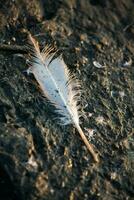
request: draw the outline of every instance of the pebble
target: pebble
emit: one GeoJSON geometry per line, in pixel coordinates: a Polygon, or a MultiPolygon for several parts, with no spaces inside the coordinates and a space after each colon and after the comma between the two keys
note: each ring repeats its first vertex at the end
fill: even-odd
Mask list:
{"type": "Polygon", "coordinates": [[[111,180],[115,180],[117,176],[117,173],[116,172],[112,172],[110,175],[111,180]]]}
{"type": "Polygon", "coordinates": [[[128,67],[132,65],[132,59],[130,57],[129,60],[124,62],[122,65],[124,67],[128,67]]]}
{"type": "Polygon", "coordinates": [[[103,65],[102,65],[96,61],[93,61],[93,65],[97,68],[105,68],[107,66],[103,65]]]}

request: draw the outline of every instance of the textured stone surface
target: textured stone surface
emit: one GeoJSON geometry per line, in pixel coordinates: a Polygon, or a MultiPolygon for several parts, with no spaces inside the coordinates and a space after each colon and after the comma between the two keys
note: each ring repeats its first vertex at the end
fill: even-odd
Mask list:
{"type": "Polygon", "coordinates": [[[30,31],[33,36],[39,41],[41,45],[48,43],[55,43],[59,49],[63,52],[64,59],[69,68],[82,83],[82,88],[81,103],[83,115],[81,119],[81,124],[82,128],[88,131],[86,134],[94,133],[91,141],[100,153],[101,161],[97,166],[93,161],[77,132],[72,126],[62,127],[58,126],[51,118],[52,110],[42,98],[40,92],[32,81],[32,77],[27,77],[23,74],[23,70],[27,69],[27,56],[8,52],[0,51],[0,200],[7,200],[19,199],[26,200],[57,200],[61,199],[70,200],[132,200],[134,195],[134,142],[133,138],[134,126],[134,66],[133,62],[134,48],[134,2],[131,0],[114,0],[110,1],[92,0],[66,0],[62,1],[46,0],[34,0],[30,1],[26,0],[0,0],[0,43],[11,44],[26,45],[26,30],[30,31]],[[94,67],[93,61],[98,62],[103,68],[94,67]]]}

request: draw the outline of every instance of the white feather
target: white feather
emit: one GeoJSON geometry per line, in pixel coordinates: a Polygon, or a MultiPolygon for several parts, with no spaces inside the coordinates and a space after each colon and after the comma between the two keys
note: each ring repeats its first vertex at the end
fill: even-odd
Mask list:
{"type": "Polygon", "coordinates": [[[32,47],[33,45],[32,52],[32,57],[30,70],[34,75],[43,93],[51,103],[55,106],[56,110],[56,112],[61,115],[59,115],[60,123],[65,125],[71,123],[76,127],[84,142],[92,154],[96,162],[97,161],[98,163],[98,158],[93,149],[91,145],[88,141],[79,125],[78,102],[79,92],[78,88],[78,84],[72,76],[67,67],[61,56],[57,57],[55,57],[55,53],[51,47],[46,47],[41,53],[38,44],[30,34],[29,36],[30,40],[32,47]]]}

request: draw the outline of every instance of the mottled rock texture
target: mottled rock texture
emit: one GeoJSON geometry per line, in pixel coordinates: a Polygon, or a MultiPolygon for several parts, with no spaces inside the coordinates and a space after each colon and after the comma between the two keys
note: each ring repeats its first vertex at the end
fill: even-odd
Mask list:
{"type": "Polygon", "coordinates": [[[86,134],[93,133],[91,142],[100,153],[100,164],[95,164],[75,129],[71,125],[66,127],[58,126],[52,118],[52,109],[42,97],[32,77],[27,77],[23,72],[27,67],[27,55],[15,54],[9,51],[0,51],[0,199],[3,200],[75,200],[132,200],[134,197],[134,143],[133,135],[134,131],[134,59],[134,0],[63,0],[0,0],[0,44],[21,45],[23,46],[27,44],[27,30],[39,41],[42,46],[46,44],[53,43],[62,51],[64,59],[69,68],[81,82],[82,87],[81,102],[82,111],[81,124],[84,131],[89,130],[86,134]],[[92,64],[95,60],[104,67],[98,68],[92,64]]]}

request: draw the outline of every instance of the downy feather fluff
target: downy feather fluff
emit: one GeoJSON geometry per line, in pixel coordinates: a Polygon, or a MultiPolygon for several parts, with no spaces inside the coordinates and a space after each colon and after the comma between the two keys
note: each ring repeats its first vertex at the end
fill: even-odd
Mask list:
{"type": "Polygon", "coordinates": [[[64,125],[72,123],[76,128],[85,144],[92,155],[95,161],[98,162],[98,156],[94,151],[92,146],[88,141],[81,128],[79,124],[79,112],[78,99],[79,95],[78,84],[75,80],[75,79],[71,74],[63,60],[61,56],[55,57],[56,52],[53,48],[49,46],[45,47],[43,51],[40,51],[38,43],[31,35],[29,35],[30,45],[32,54],[30,64],[30,66],[28,70],[29,71],[33,74],[40,87],[42,91],[44,96],[54,105],[55,109],[58,114],[58,116],[60,124],[64,125]]]}

